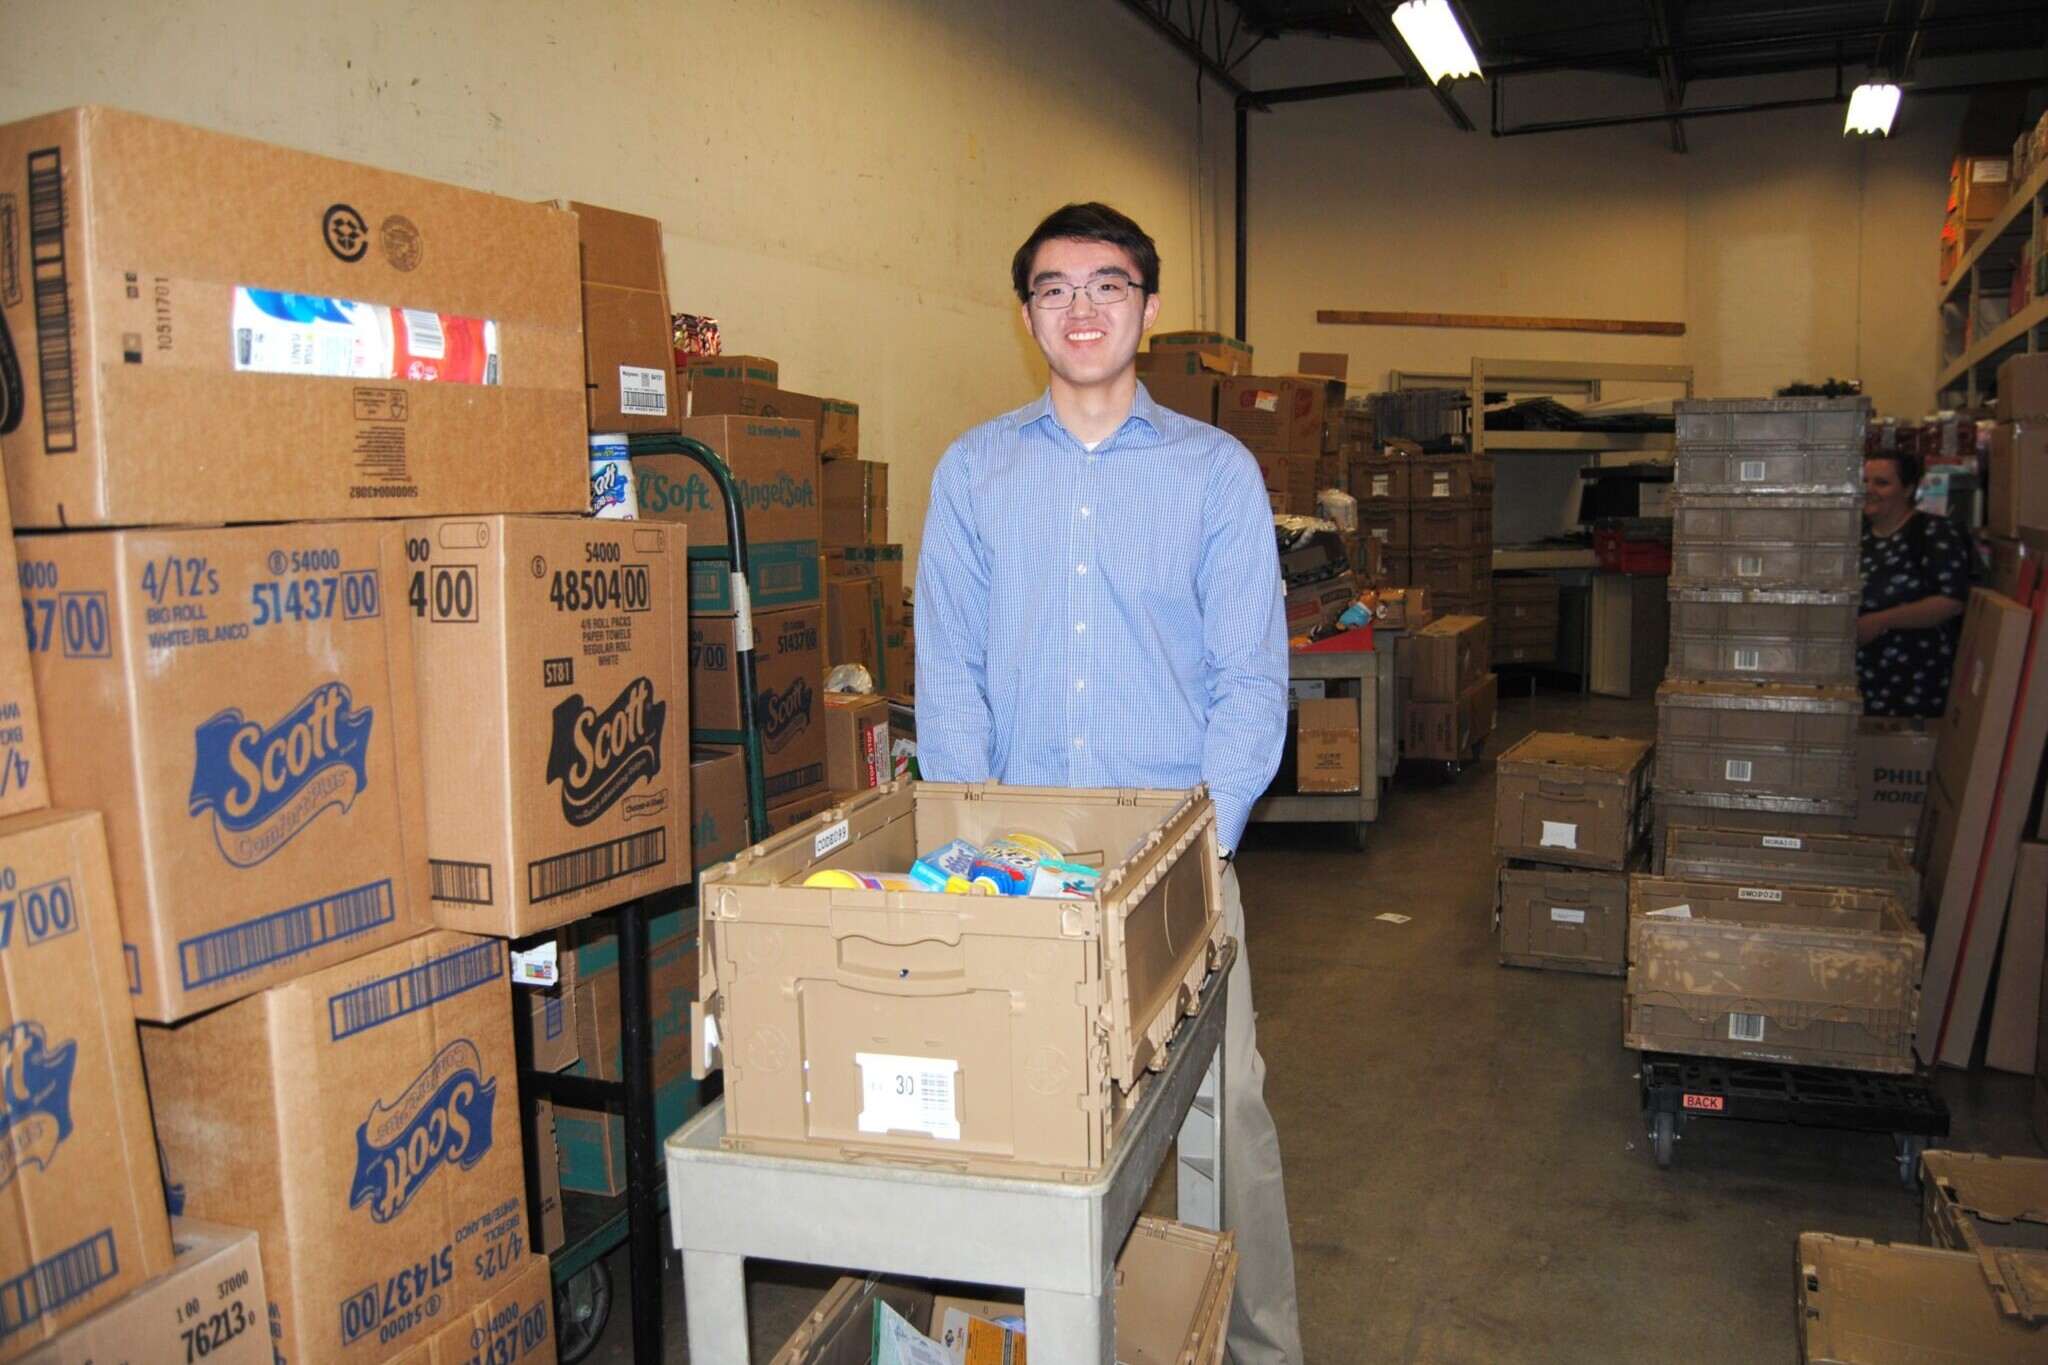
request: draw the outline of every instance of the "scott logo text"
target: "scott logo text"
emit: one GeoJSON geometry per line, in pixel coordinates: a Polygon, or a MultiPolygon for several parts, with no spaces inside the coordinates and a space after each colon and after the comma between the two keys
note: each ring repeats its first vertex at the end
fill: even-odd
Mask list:
{"type": "Polygon", "coordinates": [[[573,826],[583,827],[597,820],[637,782],[652,779],[660,773],[662,737],[669,703],[655,700],[651,680],[644,676],[633,679],[601,713],[586,705],[580,692],[570,695],[555,707],[546,781],[560,782],[563,817],[573,826]]]}
{"type": "Polygon", "coordinates": [[[391,1105],[378,1101],[357,1131],[357,1159],[349,1197],[349,1209],[367,1206],[374,1222],[386,1223],[403,1211],[436,1170],[451,1162],[459,1171],[472,1169],[491,1150],[496,1079],[485,1080],[477,1047],[465,1038],[451,1041],[391,1105]]]}

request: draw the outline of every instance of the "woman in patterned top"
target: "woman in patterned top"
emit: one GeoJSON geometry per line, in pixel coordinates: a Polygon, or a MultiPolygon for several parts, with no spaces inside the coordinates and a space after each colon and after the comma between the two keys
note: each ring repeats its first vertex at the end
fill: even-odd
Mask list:
{"type": "Polygon", "coordinates": [[[1866,715],[1935,718],[1945,707],[1956,650],[1957,621],[1964,609],[1969,587],[1969,549],[1954,523],[1914,509],[1914,496],[1923,471],[1917,455],[1887,451],[1869,456],[1864,465],[1865,502],[1860,562],[1864,580],[1858,630],[1858,668],[1866,715]]]}

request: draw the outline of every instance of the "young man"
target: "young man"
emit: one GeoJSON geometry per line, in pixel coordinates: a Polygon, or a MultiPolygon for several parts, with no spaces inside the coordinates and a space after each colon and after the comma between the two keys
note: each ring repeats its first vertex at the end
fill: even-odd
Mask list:
{"type": "Polygon", "coordinates": [[[1233,437],[1155,404],[1136,378],[1135,353],[1158,311],[1156,247],[1136,223],[1107,205],[1069,204],[1044,220],[1016,253],[1011,272],[1025,323],[1048,361],[1048,391],[1030,404],[967,432],[946,452],[935,473],[917,573],[916,614],[920,771],[932,780],[1045,786],[1187,788],[1206,781],[1217,810],[1227,931],[1240,945],[1227,985],[1224,1225],[1236,1231],[1240,1265],[1228,1344],[1236,1365],[1301,1365],[1302,1355],[1277,1132],[1264,1101],[1237,877],[1229,863],[1254,801],[1277,769],[1286,719],[1287,659],[1279,566],[1267,499],[1255,460],[1233,437]]]}

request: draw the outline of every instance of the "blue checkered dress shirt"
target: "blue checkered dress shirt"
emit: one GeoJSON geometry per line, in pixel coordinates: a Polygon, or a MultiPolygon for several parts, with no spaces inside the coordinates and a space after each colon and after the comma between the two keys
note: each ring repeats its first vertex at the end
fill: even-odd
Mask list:
{"type": "Polygon", "coordinates": [[[967,432],[946,452],[935,473],[920,553],[915,599],[919,766],[929,780],[1085,788],[1186,788],[1205,781],[1216,804],[1220,845],[1234,851],[1255,801],[1279,765],[1287,712],[1287,651],[1281,581],[1269,505],[1257,464],[1242,444],[1214,427],[1158,406],[1140,384],[1129,419],[1091,452],[1059,423],[1048,396],[967,432]]]}

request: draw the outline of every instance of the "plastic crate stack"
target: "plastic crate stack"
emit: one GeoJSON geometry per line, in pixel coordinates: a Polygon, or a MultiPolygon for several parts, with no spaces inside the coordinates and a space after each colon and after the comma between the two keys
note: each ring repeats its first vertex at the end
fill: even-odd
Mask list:
{"type": "Polygon", "coordinates": [[[1854,661],[1860,596],[1861,471],[1867,399],[1690,400],[1678,406],[1668,669],[1659,693],[1653,858],[1661,864],[1667,830],[1673,825],[1786,834],[1849,832],[1855,817],[1857,727],[1862,708],[1854,661]]]}
{"type": "Polygon", "coordinates": [[[1427,588],[1430,607],[1436,613],[1491,617],[1494,469],[1492,458],[1470,452],[1469,398],[1464,390],[1419,388],[1372,395],[1374,445],[1345,451],[1348,488],[1358,503],[1361,536],[1379,542],[1382,581],[1390,586],[1427,588]]]}

